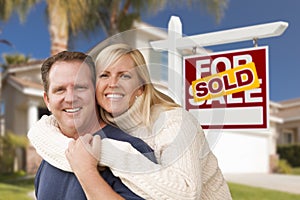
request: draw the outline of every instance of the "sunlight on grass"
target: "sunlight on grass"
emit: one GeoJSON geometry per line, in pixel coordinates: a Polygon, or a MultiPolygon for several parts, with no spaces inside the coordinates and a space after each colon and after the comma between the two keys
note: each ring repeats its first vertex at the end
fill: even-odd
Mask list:
{"type": "Polygon", "coordinates": [[[233,200],[300,200],[300,195],[293,194],[282,192],[271,190],[253,187],[238,184],[232,183],[228,183],[229,185],[233,200]]]}
{"type": "Polygon", "coordinates": [[[296,175],[300,175],[300,167],[296,167],[292,169],[292,174],[296,175]]]}
{"type": "Polygon", "coordinates": [[[17,186],[8,184],[0,183],[0,200],[18,200],[16,199],[25,200],[31,200],[31,198],[29,198],[28,193],[33,189],[17,186]]]}
{"type": "MultiPolygon", "coordinates": [[[[228,183],[229,185],[233,200],[300,200],[300,195],[293,194],[282,192],[271,190],[259,188],[238,184],[232,183],[228,183]]],[[[12,183],[0,183],[0,200],[14,200],[18,199],[23,200],[33,200],[27,194],[33,190],[33,183],[31,179],[27,181],[16,181],[12,183]]]]}

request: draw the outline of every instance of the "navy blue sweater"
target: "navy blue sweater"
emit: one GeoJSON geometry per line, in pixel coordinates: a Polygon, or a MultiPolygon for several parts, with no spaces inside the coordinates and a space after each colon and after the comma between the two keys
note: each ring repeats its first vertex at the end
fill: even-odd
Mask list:
{"type": "MultiPolygon", "coordinates": [[[[86,197],[82,188],[74,173],[67,172],[59,169],[51,165],[47,161],[43,160],[37,172],[35,179],[35,191],[37,200],[86,200],[86,197]]],[[[99,135],[103,138],[110,138],[115,140],[128,142],[135,148],[142,153],[152,161],[157,163],[153,150],[142,140],[138,138],[129,135],[121,130],[110,125],[106,125],[103,129],[98,131],[93,135],[99,135]]],[[[126,199],[142,199],[123,184],[119,178],[114,176],[109,168],[104,169],[106,170],[99,172],[104,179],[112,188],[116,192],[126,199]]]]}

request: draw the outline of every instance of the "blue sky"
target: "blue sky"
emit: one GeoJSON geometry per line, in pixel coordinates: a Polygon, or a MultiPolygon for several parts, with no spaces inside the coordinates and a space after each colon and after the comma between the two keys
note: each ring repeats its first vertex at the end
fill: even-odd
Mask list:
{"type": "MultiPolygon", "coordinates": [[[[253,0],[249,1],[245,0],[229,0],[228,8],[225,11],[225,16],[218,25],[213,17],[205,12],[205,10],[199,7],[188,8],[184,7],[169,7],[155,14],[143,14],[142,20],[154,26],[166,28],[171,15],[179,16],[183,25],[183,33],[186,35],[191,35],[243,27],[253,25],[261,24],[278,21],[284,21],[289,23],[289,26],[283,35],[277,37],[262,39],[258,41],[259,46],[269,45],[269,71],[270,99],[274,101],[286,100],[300,97],[300,92],[299,88],[300,82],[300,16],[299,12],[300,4],[300,0],[253,0]]],[[[49,56],[50,48],[49,34],[46,21],[44,17],[44,5],[40,4],[31,10],[25,24],[20,24],[17,16],[13,16],[7,23],[0,23],[1,34],[0,38],[6,39],[13,43],[14,47],[9,47],[2,44],[0,47],[0,54],[17,52],[25,54],[37,59],[42,59],[49,56]]],[[[103,39],[103,34],[93,34],[93,38],[80,40],[76,41],[72,46],[73,50],[83,51],[87,51],[103,39]]],[[[252,47],[252,41],[237,43],[212,47],[208,47],[215,51],[221,51],[252,47]]]]}

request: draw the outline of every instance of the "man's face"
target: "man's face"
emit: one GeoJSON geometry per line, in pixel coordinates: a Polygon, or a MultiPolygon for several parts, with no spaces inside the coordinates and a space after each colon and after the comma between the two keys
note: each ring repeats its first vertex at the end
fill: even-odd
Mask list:
{"type": "Polygon", "coordinates": [[[44,92],[44,100],[49,110],[50,110],[57,120],[60,128],[62,132],[69,137],[77,138],[79,132],[88,133],[92,127],[99,125],[97,117],[95,102],[95,90],[91,78],[91,72],[86,64],[78,61],[59,61],[54,63],[49,72],[49,86],[48,95],[44,92]]]}

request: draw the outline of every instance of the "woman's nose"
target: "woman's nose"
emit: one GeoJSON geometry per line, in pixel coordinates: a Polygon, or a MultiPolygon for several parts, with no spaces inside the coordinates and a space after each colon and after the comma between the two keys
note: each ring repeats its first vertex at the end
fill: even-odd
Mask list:
{"type": "Polygon", "coordinates": [[[118,86],[118,78],[116,77],[110,77],[109,80],[108,86],[110,87],[114,87],[118,86]]]}

